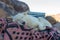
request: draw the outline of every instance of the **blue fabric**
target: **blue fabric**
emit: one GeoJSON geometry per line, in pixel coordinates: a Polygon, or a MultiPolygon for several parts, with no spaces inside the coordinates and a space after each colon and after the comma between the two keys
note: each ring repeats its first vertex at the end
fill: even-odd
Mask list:
{"type": "Polygon", "coordinates": [[[45,17],[45,13],[37,12],[31,12],[28,14],[38,18],[39,17],[45,17]]]}

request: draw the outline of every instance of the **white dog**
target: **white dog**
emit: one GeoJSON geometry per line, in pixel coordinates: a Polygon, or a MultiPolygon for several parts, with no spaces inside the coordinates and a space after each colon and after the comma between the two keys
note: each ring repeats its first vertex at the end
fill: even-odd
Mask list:
{"type": "Polygon", "coordinates": [[[25,15],[21,13],[16,14],[18,15],[12,17],[14,22],[15,21],[16,21],[20,24],[22,24],[22,22],[25,22],[29,28],[34,28],[35,30],[39,29],[42,30],[46,29],[46,26],[52,27],[50,23],[48,21],[41,17],[39,18],[37,18],[33,16],[29,15],[25,15]],[[40,21],[40,19],[41,19],[41,20],[40,21]]]}
{"type": "Polygon", "coordinates": [[[52,27],[52,24],[44,18],[40,17],[39,18],[39,22],[43,23],[44,26],[47,26],[52,27]]]}

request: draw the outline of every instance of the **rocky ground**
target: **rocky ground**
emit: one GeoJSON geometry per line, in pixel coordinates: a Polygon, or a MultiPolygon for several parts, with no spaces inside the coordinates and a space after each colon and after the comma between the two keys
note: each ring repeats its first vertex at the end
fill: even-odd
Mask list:
{"type": "Polygon", "coordinates": [[[59,32],[60,32],[60,12],[59,14],[51,15],[47,16],[46,19],[55,27],[56,27],[59,32]]]}

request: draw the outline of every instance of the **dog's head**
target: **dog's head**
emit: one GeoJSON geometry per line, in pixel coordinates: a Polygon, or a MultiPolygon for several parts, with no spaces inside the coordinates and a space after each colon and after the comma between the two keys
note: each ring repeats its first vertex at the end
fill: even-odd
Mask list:
{"type": "Polygon", "coordinates": [[[25,15],[18,13],[20,14],[18,14],[14,16],[12,16],[13,20],[14,21],[19,23],[20,24],[24,24],[24,21],[22,20],[24,16],[25,15]]]}

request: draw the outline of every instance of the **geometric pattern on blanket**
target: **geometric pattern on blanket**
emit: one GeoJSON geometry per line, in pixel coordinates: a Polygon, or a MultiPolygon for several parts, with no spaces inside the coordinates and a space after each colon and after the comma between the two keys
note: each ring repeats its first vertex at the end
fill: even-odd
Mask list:
{"type": "Polygon", "coordinates": [[[2,23],[0,25],[2,26],[0,26],[2,29],[1,35],[3,32],[4,36],[3,34],[4,40],[60,40],[60,33],[59,33],[53,28],[48,28],[48,27],[44,30],[38,30],[36,31],[32,29],[30,29],[25,25],[20,25],[16,22],[11,22],[13,21],[9,22],[6,20],[8,19],[0,19],[0,23],[2,23]],[[4,25],[1,25],[2,24],[4,25]]]}

